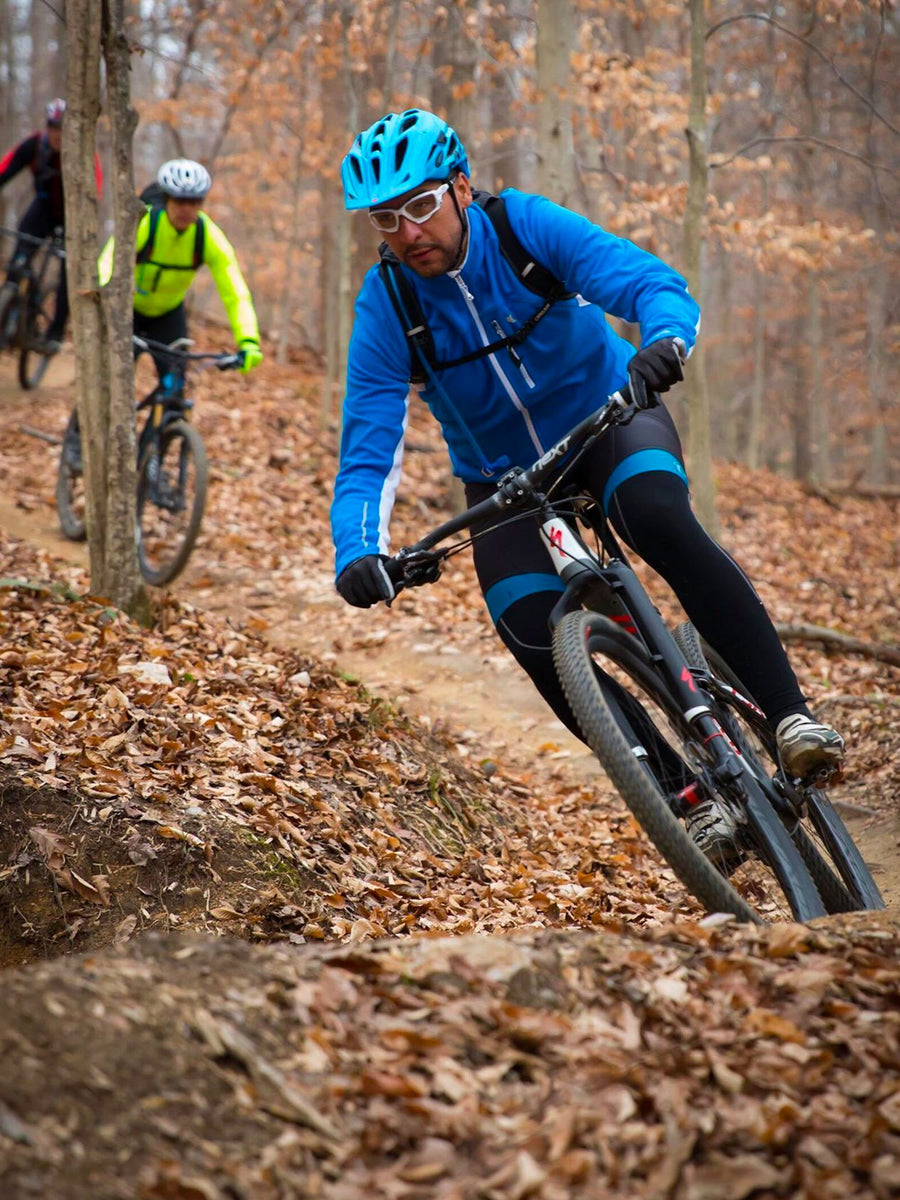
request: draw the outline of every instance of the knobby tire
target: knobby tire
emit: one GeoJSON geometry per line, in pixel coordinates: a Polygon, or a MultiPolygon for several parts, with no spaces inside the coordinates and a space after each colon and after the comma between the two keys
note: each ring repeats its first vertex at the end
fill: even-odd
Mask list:
{"type": "Polygon", "coordinates": [[[588,645],[589,627],[596,614],[577,610],[563,617],[554,631],[553,644],[554,663],[566,695],[590,747],[635,818],[682,883],[708,910],[731,913],[741,921],[761,923],[760,917],[734,890],[725,878],[696,846],[646,769],[636,757],[600,684],[588,645]]]}
{"type": "Polygon", "coordinates": [[[56,505],[62,532],[67,539],[76,542],[84,541],[86,537],[85,508],[85,486],[82,470],[74,468],[68,460],[66,448],[67,442],[71,440],[73,430],[77,427],[77,414],[73,411],[68,422],[60,454],[55,491],[56,505]]]}
{"type": "Polygon", "coordinates": [[[32,390],[39,386],[46,372],[50,359],[48,355],[40,353],[34,348],[36,343],[45,337],[51,321],[43,306],[55,303],[55,291],[44,290],[40,293],[33,281],[24,300],[26,317],[23,324],[20,346],[18,366],[18,375],[20,386],[25,390],[32,390]]]}
{"type": "Polygon", "coordinates": [[[175,421],[162,432],[159,443],[153,442],[143,454],[138,474],[137,497],[137,545],[140,568],[144,579],[153,586],[161,586],[172,581],[185,567],[199,532],[204,511],[208,481],[208,464],[206,452],[200,435],[187,421],[175,421]],[[162,515],[165,510],[156,501],[158,482],[151,478],[155,459],[157,470],[161,469],[166,473],[168,486],[174,483],[176,491],[181,491],[193,463],[194,480],[187,525],[183,532],[166,533],[162,541],[174,543],[163,547],[167,556],[158,562],[151,550],[144,520],[166,520],[162,515]]]}

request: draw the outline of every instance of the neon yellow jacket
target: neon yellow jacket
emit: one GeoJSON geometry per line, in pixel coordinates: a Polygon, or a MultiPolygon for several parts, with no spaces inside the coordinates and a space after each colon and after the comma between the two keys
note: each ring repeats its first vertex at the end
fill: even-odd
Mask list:
{"type": "MultiPolygon", "coordinates": [[[[178,233],[162,210],[156,230],[150,260],[135,265],[135,290],[133,303],[135,311],[147,317],[158,317],[173,310],[181,303],[195,276],[194,259],[197,225],[192,225],[183,233],[178,233]]],[[[224,233],[207,214],[200,212],[204,223],[203,261],[210,269],[238,345],[245,341],[259,342],[259,328],[250,292],[238,264],[234,249],[224,233]]],[[[108,283],[112,273],[115,242],[113,236],[102,250],[98,264],[100,287],[108,283]]],[[[135,245],[135,254],[146,244],[149,235],[150,209],[138,222],[135,245]]]]}

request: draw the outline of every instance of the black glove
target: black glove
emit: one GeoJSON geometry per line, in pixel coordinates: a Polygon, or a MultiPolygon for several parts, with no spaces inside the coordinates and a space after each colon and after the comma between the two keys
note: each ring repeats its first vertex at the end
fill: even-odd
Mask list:
{"type": "Polygon", "coordinates": [[[396,590],[383,564],[388,560],[385,555],[371,554],[358,559],[345,568],[337,578],[336,589],[346,602],[356,607],[367,608],[381,601],[391,601],[396,594],[396,590]]]}
{"type": "Polygon", "coordinates": [[[628,363],[629,386],[632,398],[638,409],[648,409],[656,404],[655,394],[665,393],[672,385],[684,379],[684,366],[687,356],[685,342],[679,337],[667,337],[655,341],[638,351],[628,363]]]}

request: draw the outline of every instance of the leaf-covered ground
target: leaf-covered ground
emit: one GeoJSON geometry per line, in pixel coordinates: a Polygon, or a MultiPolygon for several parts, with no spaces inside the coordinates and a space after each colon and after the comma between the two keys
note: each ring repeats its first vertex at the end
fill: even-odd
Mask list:
{"type": "Polygon", "coordinates": [[[900,1008],[897,990],[898,931],[864,917],[827,929],[777,925],[760,932],[672,925],[643,932],[523,932],[499,940],[469,936],[319,948],[256,947],[235,940],[150,935],[100,955],[59,960],[2,976],[0,1042],[5,1068],[0,1098],[0,1177],[7,1196],[123,1200],[299,1200],[304,1197],[475,1200],[675,1197],[679,1200],[760,1200],[771,1197],[889,1200],[900,1187],[900,1008]]]}
{"type": "MultiPolygon", "coordinates": [[[[848,781],[836,794],[890,901],[888,914],[759,931],[706,922],[660,863],[585,752],[547,713],[501,648],[478,603],[466,555],[456,559],[437,586],[401,597],[391,610],[360,613],[335,601],[326,517],[336,437],[319,423],[321,379],[304,364],[262,368],[250,379],[202,376],[196,417],[215,469],[203,534],[185,575],[158,603],[158,627],[148,634],[87,595],[84,550],[59,539],[52,502],[57,446],[22,429],[58,435],[72,397],[63,354],[45,391],[27,397],[0,382],[0,624],[0,957],[7,967],[0,992],[0,1194],[27,1197],[287,1200],[294,1197],[674,1197],[680,1200],[781,1196],[888,1197],[900,1187],[898,893],[898,670],[878,659],[792,644],[791,656],[817,709],[849,736],[848,781]]],[[[897,508],[886,502],[808,496],[797,484],[723,465],[719,473],[723,539],[750,573],[776,620],[815,623],[876,643],[899,641],[897,508]]],[[[445,467],[433,428],[416,415],[395,538],[409,541],[445,515],[445,467]]],[[[673,611],[657,580],[647,577],[662,608],[673,611]]]]}

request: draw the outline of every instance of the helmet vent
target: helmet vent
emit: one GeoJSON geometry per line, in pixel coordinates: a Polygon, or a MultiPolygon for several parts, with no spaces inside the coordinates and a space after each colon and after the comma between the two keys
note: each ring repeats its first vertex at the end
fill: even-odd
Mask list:
{"type": "Polygon", "coordinates": [[[405,161],[408,145],[408,139],[404,136],[396,144],[394,156],[394,167],[395,171],[399,171],[405,161]]]}

